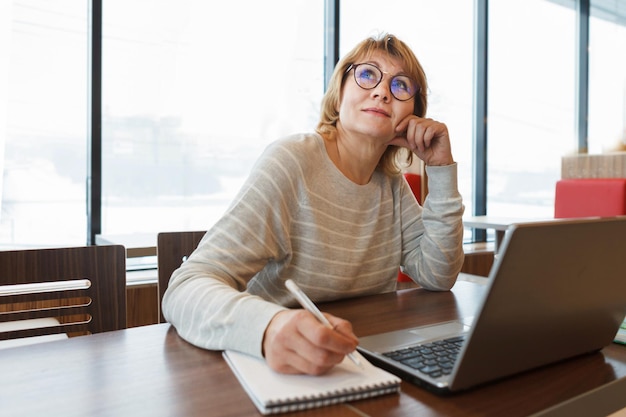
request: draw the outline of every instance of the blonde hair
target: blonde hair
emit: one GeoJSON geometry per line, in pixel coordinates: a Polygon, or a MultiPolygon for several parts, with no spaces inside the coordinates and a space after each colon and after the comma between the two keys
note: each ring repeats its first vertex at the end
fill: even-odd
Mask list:
{"type": "MultiPolygon", "coordinates": [[[[405,72],[416,81],[420,88],[415,97],[413,114],[424,118],[427,108],[427,80],[421,65],[410,48],[402,41],[393,35],[389,34],[384,34],[374,37],[370,37],[360,42],[336,64],[326,92],[322,100],[320,119],[315,130],[327,140],[335,140],[337,133],[336,125],[339,118],[338,110],[341,97],[342,88],[346,79],[346,72],[350,65],[355,64],[358,60],[369,56],[375,52],[386,52],[389,56],[399,59],[405,72]]],[[[388,175],[396,175],[400,173],[402,168],[401,163],[411,164],[414,154],[405,148],[397,146],[389,146],[379,161],[378,168],[388,175]]]]}

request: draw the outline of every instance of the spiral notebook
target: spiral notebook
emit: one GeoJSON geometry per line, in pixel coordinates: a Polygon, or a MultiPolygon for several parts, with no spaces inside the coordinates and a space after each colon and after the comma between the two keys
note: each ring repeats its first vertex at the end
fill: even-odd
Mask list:
{"type": "Polygon", "coordinates": [[[366,359],[356,352],[361,362],[362,368],[356,365],[346,357],[344,361],[322,376],[279,374],[270,369],[264,360],[234,351],[224,351],[223,356],[233,372],[255,405],[262,414],[266,415],[307,409],[399,392],[401,379],[394,375],[369,363],[366,359]]]}

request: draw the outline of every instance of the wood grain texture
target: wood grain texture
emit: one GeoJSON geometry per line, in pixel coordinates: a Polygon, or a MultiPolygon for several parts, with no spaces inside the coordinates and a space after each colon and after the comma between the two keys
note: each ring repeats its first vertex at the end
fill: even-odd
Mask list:
{"type": "MultiPolygon", "coordinates": [[[[97,415],[102,416],[148,415],[153,416],[257,416],[258,412],[218,352],[204,350],[191,345],[180,338],[170,324],[158,324],[6,350],[0,354],[0,402],[3,414],[15,417],[49,414],[75,416],[97,415]]],[[[626,376],[626,346],[612,344],[599,352],[532,371],[455,395],[438,396],[416,386],[402,382],[402,393],[296,413],[289,413],[285,416],[495,416],[527,416],[615,380],[626,376]]],[[[459,280],[451,292],[431,292],[420,288],[323,304],[320,309],[350,319],[358,336],[396,329],[409,325],[420,325],[473,314],[484,292],[484,285],[459,280]]]]}
{"type": "Polygon", "coordinates": [[[0,322],[5,322],[28,319],[52,317],[58,320],[59,326],[0,332],[0,340],[59,333],[74,335],[97,333],[126,328],[126,290],[125,265],[126,255],[124,247],[120,245],[77,247],[0,251],[0,285],[10,285],[87,279],[91,283],[90,288],[4,296],[0,297],[0,322]]]}
{"type": "Polygon", "coordinates": [[[187,257],[195,250],[206,231],[176,231],[174,232],[162,232],[157,235],[157,261],[158,275],[159,301],[158,305],[160,322],[165,322],[161,309],[161,301],[169,282],[169,280],[174,270],[178,268],[186,257],[187,257]]]}

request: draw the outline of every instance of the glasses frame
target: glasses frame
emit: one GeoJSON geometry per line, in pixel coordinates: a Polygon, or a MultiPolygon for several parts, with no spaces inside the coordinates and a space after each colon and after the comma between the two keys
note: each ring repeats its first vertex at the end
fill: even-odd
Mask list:
{"type": "Polygon", "coordinates": [[[353,69],[353,76],[356,84],[361,88],[365,90],[370,90],[375,88],[381,83],[383,79],[385,74],[391,76],[390,81],[390,86],[389,90],[392,96],[397,100],[402,102],[411,100],[419,94],[421,90],[421,86],[412,78],[407,75],[401,74],[392,75],[388,72],[384,71],[377,66],[371,63],[367,62],[355,64],[351,64],[346,68],[345,74],[347,74],[353,69]],[[401,99],[397,97],[393,92],[391,88],[391,84],[395,78],[400,76],[405,77],[409,79],[413,82],[416,87],[415,93],[407,99],[401,99]],[[360,84],[357,78],[356,69],[362,65],[367,65],[372,67],[379,71],[380,77],[376,84],[371,87],[365,87],[360,84]]]}

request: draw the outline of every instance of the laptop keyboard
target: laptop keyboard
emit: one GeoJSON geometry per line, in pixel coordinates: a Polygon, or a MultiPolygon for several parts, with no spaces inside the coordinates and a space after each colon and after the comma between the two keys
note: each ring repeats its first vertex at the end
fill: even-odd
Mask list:
{"type": "Polygon", "coordinates": [[[413,347],[404,348],[389,352],[383,353],[383,355],[435,378],[451,373],[465,338],[464,335],[446,339],[418,345],[413,347]]]}

